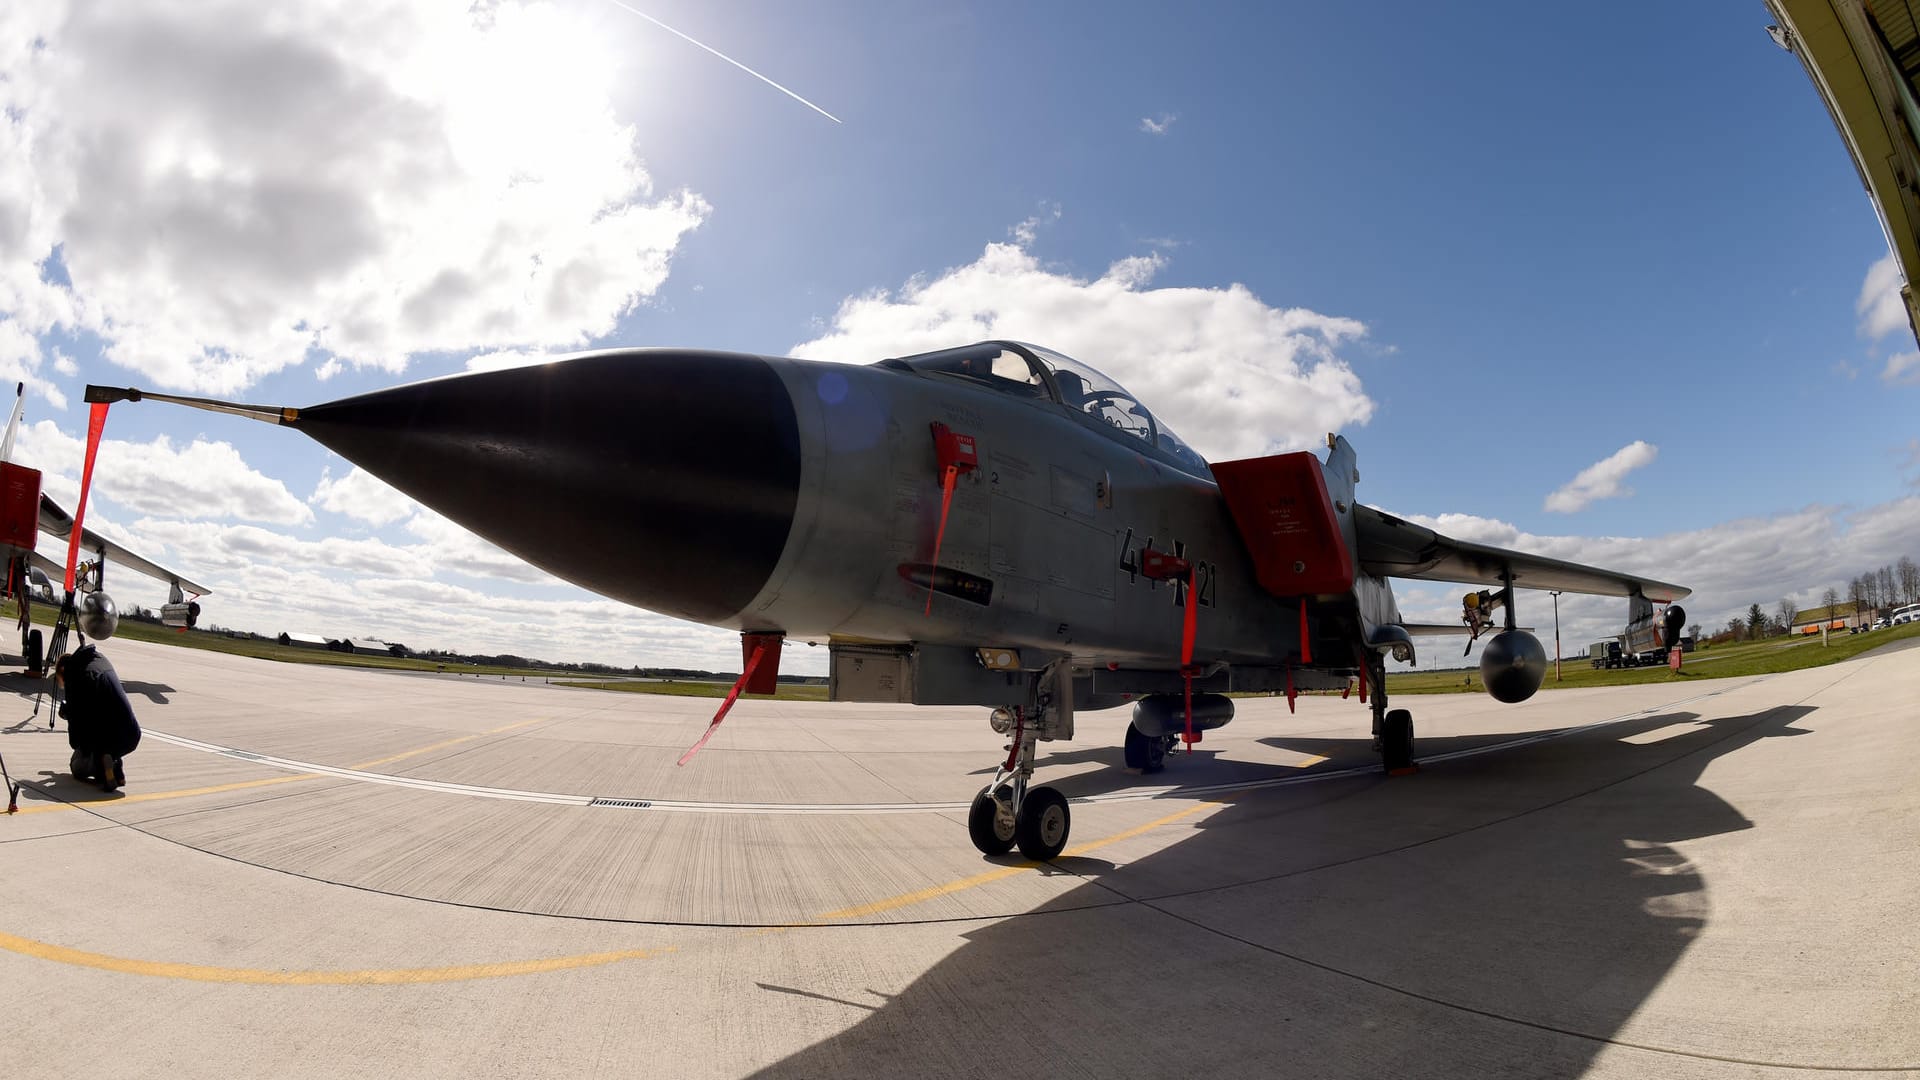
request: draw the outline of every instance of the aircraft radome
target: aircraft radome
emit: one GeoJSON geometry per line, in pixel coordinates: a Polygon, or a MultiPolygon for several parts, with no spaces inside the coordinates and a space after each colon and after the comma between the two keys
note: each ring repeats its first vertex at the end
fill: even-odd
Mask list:
{"type": "MultiPolygon", "coordinates": [[[[154,398],[295,427],[445,517],[560,578],[645,609],[742,632],[744,671],[736,690],[772,691],[783,639],[828,645],[832,700],[987,706],[1008,753],[968,817],[979,850],[1051,859],[1066,846],[1069,804],[1055,788],[1031,785],[1037,743],[1074,737],[1076,713],[1133,704],[1124,742],[1127,765],[1150,772],[1234,715],[1228,692],[1360,687],[1386,769],[1411,769],[1414,725],[1407,710],[1387,708],[1385,656],[1412,660],[1418,634],[1495,631],[1479,663],[1489,693],[1511,703],[1533,695],[1548,665],[1542,644],[1514,622],[1514,587],[1628,596],[1630,632],[1652,631],[1655,604],[1681,600],[1689,590],[1662,582],[1448,538],[1355,501],[1356,454],[1344,438],[1329,436],[1326,459],[1304,452],[1209,464],[1122,387],[1090,366],[1032,344],[993,341],[859,366],[710,351],[631,349],[589,353],[541,365],[439,378],[304,408],[278,408],[89,386],[91,403],[154,398]],[[1471,582],[1460,625],[1412,626],[1399,615],[1388,577],[1471,582]]],[[[1674,606],[1662,621],[1672,642],[1685,615],[1674,606]]]]}

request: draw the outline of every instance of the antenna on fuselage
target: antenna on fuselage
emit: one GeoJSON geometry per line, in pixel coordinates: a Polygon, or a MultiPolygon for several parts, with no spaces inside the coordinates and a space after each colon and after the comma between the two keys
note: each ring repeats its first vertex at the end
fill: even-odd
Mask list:
{"type": "Polygon", "coordinates": [[[19,382],[16,388],[16,400],[3,438],[0,438],[0,461],[11,461],[16,434],[23,417],[24,405],[24,382],[19,382]]]}

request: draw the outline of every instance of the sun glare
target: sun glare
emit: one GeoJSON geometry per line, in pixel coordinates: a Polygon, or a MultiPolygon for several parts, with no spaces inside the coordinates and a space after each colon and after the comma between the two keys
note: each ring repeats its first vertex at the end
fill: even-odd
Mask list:
{"type": "Polygon", "coordinates": [[[587,21],[548,5],[501,5],[483,21],[469,21],[456,33],[432,36],[419,73],[431,98],[438,99],[447,111],[447,136],[461,168],[480,181],[567,183],[568,178],[602,171],[584,167],[587,161],[605,161],[609,153],[626,153],[628,148],[609,146],[610,138],[631,138],[624,127],[612,122],[607,107],[617,60],[587,21]]]}

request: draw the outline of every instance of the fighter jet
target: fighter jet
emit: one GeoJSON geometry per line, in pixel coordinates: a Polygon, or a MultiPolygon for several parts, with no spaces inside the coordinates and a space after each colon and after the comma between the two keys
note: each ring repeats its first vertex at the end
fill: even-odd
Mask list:
{"type": "MultiPolygon", "coordinates": [[[[160,612],[165,625],[185,630],[196,623],[200,608],[197,599],[211,591],[177,573],[149,561],[84,527],[83,519],[70,514],[40,490],[41,472],[13,462],[13,449],[24,412],[24,384],[16,384],[16,402],[0,442],[0,560],[7,568],[0,595],[16,600],[23,658],[29,676],[40,677],[47,662],[63,654],[69,633],[77,629],[83,639],[108,640],[118,629],[118,611],[103,585],[108,560],[169,584],[171,596],[160,612]],[[31,606],[35,598],[60,603],[51,643],[31,623],[31,606]],[[65,566],[37,552],[37,540],[41,532],[69,542],[69,561],[65,566]],[[64,588],[57,602],[50,574],[63,580],[64,588]],[[80,562],[82,551],[92,557],[80,562]]],[[[93,459],[90,451],[86,463],[81,506],[84,514],[85,489],[91,480],[93,459]]]]}
{"type": "MultiPolygon", "coordinates": [[[[1515,621],[1516,587],[1626,596],[1635,627],[1689,591],[1667,583],[1448,538],[1356,501],[1357,457],[1345,438],[1330,435],[1324,460],[1307,451],[1210,464],[1114,379],[1058,352],[1017,341],[991,341],[861,366],[710,351],[631,349],[589,353],[538,366],[450,376],[303,408],[268,407],[89,386],[87,401],[163,400],[296,428],[437,512],[559,578],[649,610],[742,632],[744,672],[733,690],[772,691],[783,640],[828,646],[832,700],[986,706],[1007,753],[969,812],[970,837],[981,852],[1049,859],[1063,851],[1071,825],[1067,799],[1055,788],[1031,785],[1039,743],[1073,738],[1077,713],[1133,704],[1123,743],[1128,766],[1149,772],[1233,717],[1232,691],[1286,692],[1358,686],[1385,769],[1414,767],[1412,715],[1387,706],[1385,656],[1412,660],[1420,634],[1491,634],[1479,664],[1487,691],[1509,703],[1532,696],[1548,666],[1542,644],[1515,621]],[[1397,610],[1388,577],[1471,582],[1458,625],[1410,625],[1397,610]]],[[[1685,613],[1667,608],[1670,641],[1685,613]]]]}

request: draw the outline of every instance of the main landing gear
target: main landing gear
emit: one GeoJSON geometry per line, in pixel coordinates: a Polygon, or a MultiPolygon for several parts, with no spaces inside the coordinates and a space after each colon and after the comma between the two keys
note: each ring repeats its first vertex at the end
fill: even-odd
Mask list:
{"type": "Polygon", "coordinates": [[[986,855],[1004,855],[1017,845],[1022,855],[1034,861],[1048,861],[1058,857],[1065,848],[1072,820],[1066,797],[1052,787],[1029,787],[1040,733],[1024,708],[996,709],[993,727],[1010,735],[1009,754],[988,785],[974,797],[968,816],[969,835],[976,848],[986,855]]]}
{"type": "Polygon", "coordinates": [[[1123,750],[1125,767],[1130,770],[1137,770],[1144,774],[1158,773],[1164,769],[1167,755],[1179,743],[1179,736],[1170,734],[1164,735],[1147,735],[1130,722],[1126,731],[1123,750]]]}
{"type": "Polygon", "coordinates": [[[1373,720],[1374,747],[1381,753],[1383,769],[1390,775],[1408,775],[1419,771],[1413,760],[1414,738],[1411,713],[1404,709],[1389,710],[1385,679],[1385,657],[1370,650],[1366,658],[1368,683],[1373,720]]]}

